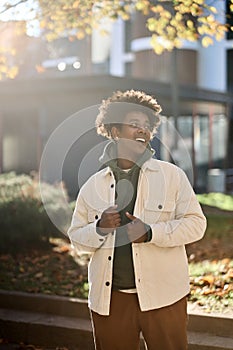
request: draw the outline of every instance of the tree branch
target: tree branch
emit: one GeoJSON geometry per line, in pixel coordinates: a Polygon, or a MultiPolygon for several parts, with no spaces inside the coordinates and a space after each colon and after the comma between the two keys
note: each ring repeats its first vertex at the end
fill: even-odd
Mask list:
{"type": "Polygon", "coordinates": [[[19,0],[17,3],[13,4],[7,3],[3,6],[6,6],[0,11],[0,15],[7,12],[9,10],[17,7],[17,6],[26,2],[28,2],[28,0],[19,0]]]}

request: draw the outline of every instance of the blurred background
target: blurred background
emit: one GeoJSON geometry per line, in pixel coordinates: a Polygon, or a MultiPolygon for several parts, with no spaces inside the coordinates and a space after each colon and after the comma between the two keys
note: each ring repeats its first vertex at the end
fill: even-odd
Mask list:
{"type": "MultiPolygon", "coordinates": [[[[53,1],[21,1],[14,0],[1,2],[0,9],[0,135],[0,173],[12,172],[28,174],[32,171],[38,171],[43,149],[51,134],[61,122],[73,114],[90,106],[98,104],[116,90],[139,89],[155,96],[162,106],[162,122],[157,139],[152,144],[156,149],[158,158],[174,162],[185,170],[198,193],[212,191],[232,193],[233,187],[233,33],[230,29],[233,19],[230,0],[210,1],[209,5],[215,6],[212,15],[221,24],[228,25],[228,30],[219,41],[215,38],[203,41],[204,34],[194,39],[184,40],[171,50],[161,43],[159,49],[153,47],[152,32],[153,26],[147,26],[151,16],[146,7],[146,1],[136,1],[137,5],[136,10],[115,8],[113,14],[101,13],[101,19],[98,26],[90,33],[79,28],[78,10],[82,2],[72,1],[68,2],[60,1],[55,6],[53,1]],[[183,154],[185,147],[189,154],[192,167],[185,160],[183,154]],[[182,138],[182,142],[176,137],[176,129],[182,138]],[[74,30],[70,29],[71,12],[74,30]]],[[[77,174],[80,162],[89,149],[102,140],[96,136],[93,130],[73,147],[64,163],[63,178],[70,196],[74,198],[78,191],[77,174]]],[[[196,24],[198,16],[191,12],[182,16],[196,24]]],[[[174,11],[172,2],[166,1],[167,10],[174,11]]],[[[46,180],[51,181],[57,180],[54,174],[46,180]]],[[[217,27],[212,24],[212,30],[217,32],[217,27]]],[[[150,1],[155,5],[161,1],[150,1]]],[[[95,3],[99,4],[106,5],[104,1],[95,3]]]]}
{"type": "Polygon", "coordinates": [[[79,257],[64,234],[69,226],[76,196],[82,183],[100,167],[98,159],[104,145],[102,137],[96,135],[94,124],[99,104],[117,90],[142,90],[154,96],[162,106],[161,123],[158,133],[152,141],[157,158],[177,164],[185,171],[196,192],[208,222],[207,230],[203,240],[186,246],[190,275],[190,292],[188,299],[191,310],[221,315],[218,320],[211,316],[216,327],[211,331],[210,320],[198,324],[197,341],[189,340],[190,349],[221,349],[229,349],[232,343],[233,284],[233,0],[111,0],[94,1],[80,0],[0,0],[0,239],[0,349],[5,350],[38,349],[32,343],[58,350],[93,349],[87,309],[84,320],[77,321],[76,307],[80,310],[86,303],[77,298],[87,299],[88,292],[87,269],[89,256],[79,257]],[[210,332],[212,336],[207,339],[203,336],[210,332]]]}

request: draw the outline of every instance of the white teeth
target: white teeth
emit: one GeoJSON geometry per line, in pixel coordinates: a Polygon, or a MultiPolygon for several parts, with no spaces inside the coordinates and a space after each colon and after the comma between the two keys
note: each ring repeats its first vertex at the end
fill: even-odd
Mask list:
{"type": "Polygon", "coordinates": [[[136,138],[136,141],[144,142],[145,143],[146,142],[145,139],[141,138],[136,138]]]}

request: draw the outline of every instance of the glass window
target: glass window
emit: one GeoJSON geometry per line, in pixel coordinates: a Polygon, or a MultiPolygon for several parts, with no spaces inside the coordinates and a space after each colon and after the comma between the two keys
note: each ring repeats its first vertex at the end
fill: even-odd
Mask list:
{"type": "Polygon", "coordinates": [[[207,177],[207,170],[213,168],[224,168],[224,164],[226,156],[227,146],[227,117],[223,114],[214,114],[213,106],[209,106],[209,114],[200,114],[179,116],[176,123],[174,117],[162,117],[162,121],[157,138],[159,138],[160,144],[160,158],[163,160],[173,162],[184,170],[189,178],[190,181],[198,191],[206,191],[207,177]]]}
{"type": "Polygon", "coordinates": [[[227,50],[227,88],[229,91],[233,91],[233,50],[231,49],[232,50],[227,50]]]}
{"type": "MultiPolygon", "coordinates": [[[[231,0],[226,0],[226,23],[230,26],[228,27],[232,27],[233,25],[233,15],[231,11],[230,10],[231,0]]],[[[233,31],[229,30],[227,33],[227,38],[228,40],[232,40],[233,38],[233,31]]]]}

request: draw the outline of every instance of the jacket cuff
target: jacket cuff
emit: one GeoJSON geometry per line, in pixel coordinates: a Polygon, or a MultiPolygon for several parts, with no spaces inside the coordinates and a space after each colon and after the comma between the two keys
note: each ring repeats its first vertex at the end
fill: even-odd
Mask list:
{"type": "Polygon", "coordinates": [[[100,218],[96,223],[96,231],[99,235],[103,236],[107,236],[109,234],[107,233],[103,233],[99,227],[100,218]]]}
{"type": "Polygon", "coordinates": [[[151,225],[145,224],[146,231],[147,235],[147,238],[145,242],[150,242],[152,238],[152,230],[150,226],[151,225]]]}

